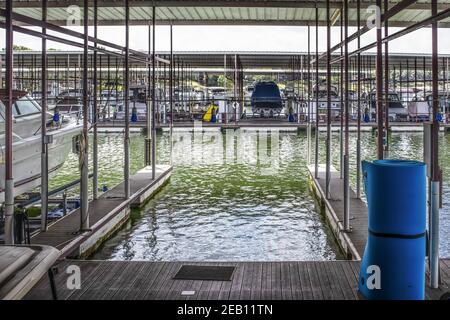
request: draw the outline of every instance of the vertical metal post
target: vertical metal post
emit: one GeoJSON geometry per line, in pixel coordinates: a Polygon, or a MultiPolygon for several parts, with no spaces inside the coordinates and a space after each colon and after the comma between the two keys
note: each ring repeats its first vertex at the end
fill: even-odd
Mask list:
{"type": "MultiPolygon", "coordinates": [[[[430,285],[433,288],[438,288],[439,284],[439,218],[440,212],[439,208],[440,200],[440,176],[441,174],[439,166],[439,123],[438,119],[439,109],[438,82],[438,37],[437,22],[432,22],[432,89],[433,95],[431,139],[431,197],[430,202],[431,206],[430,215],[430,285]]],[[[431,10],[433,16],[437,15],[437,0],[431,0],[431,10]]]]}
{"type": "MultiPolygon", "coordinates": [[[[153,63],[151,62],[148,66],[148,99],[146,111],[146,131],[145,148],[144,157],[145,161],[145,165],[147,166],[151,165],[151,153],[152,155],[151,146],[151,132],[152,114],[151,109],[152,111],[152,105],[153,101],[152,99],[153,85],[151,80],[152,76],[152,69],[153,63]]],[[[150,58],[152,51],[152,28],[150,24],[148,27],[148,54],[150,58]]]]}
{"type": "Polygon", "coordinates": [[[345,126],[344,149],[344,215],[344,230],[349,231],[350,229],[350,221],[349,198],[349,193],[350,189],[349,184],[349,103],[349,70],[348,39],[348,0],[344,0],[344,63],[344,67],[345,103],[345,126]]]}
{"type": "Polygon", "coordinates": [[[235,125],[237,125],[238,107],[237,100],[238,102],[237,95],[237,83],[238,79],[237,70],[237,56],[235,53],[234,60],[234,109],[235,125]]]}
{"type": "Polygon", "coordinates": [[[316,81],[315,106],[315,178],[318,178],[319,154],[319,98],[318,94],[319,78],[319,64],[318,41],[318,6],[316,0],[315,11],[315,73],[316,71],[315,77],[316,81]]]}
{"type": "MultiPolygon", "coordinates": [[[[389,76],[390,78],[389,71],[389,43],[387,40],[384,45],[384,75],[384,92],[385,114],[385,127],[384,148],[384,158],[389,158],[389,76]]],[[[388,6],[388,0],[384,0],[384,37],[388,37],[388,20],[387,16],[388,6]]]]}
{"type": "Polygon", "coordinates": [[[5,244],[14,244],[14,189],[13,168],[12,145],[13,137],[12,133],[13,125],[13,116],[12,112],[13,100],[13,36],[12,13],[13,0],[6,0],[6,20],[5,27],[6,43],[5,54],[6,66],[5,70],[6,74],[5,79],[5,86],[7,97],[5,108],[5,229],[4,240],[5,244]]]}
{"type": "Polygon", "coordinates": [[[331,172],[331,54],[330,50],[331,44],[331,32],[330,9],[330,0],[326,0],[327,31],[327,70],[326,75],[327,79],[327,127],[326,150],[326,197],[328,200],[331,196],[330,192],[331,172]]]}
{"type": "Polygon", "coordinates": [[[310,40],[311,35],[310,34],[310,25],[309,22],[307,27],[308,33],[308,43],[307,48],[308,52],[307,71],[307,92],[308,90],[307,99],[307,119],[308,117],[307,123],[308,147],[307,164],[309,165],[311,162],[311,155],[312,145],[311,137],[312,133],[311,126],[311,109],[310,111],[311,105],[310,101],[311,99],[311,89],[310,68],[310,64],[311,60],[310,55],[311,55],[310,40]]]}
{"type": "MultiPolygon", "coordinates": [[[[224,58],[224,87],[226,94],[227,92],[227,56],[225,53],[224,58]]],[[[225,111],[225,119],[224,123],[227,124],[228,122],[228,105],[226,99],[224,99],[225,111]]],[[[225,96],[226,98],[226,95],[225,96]]]]}
{"type": "MultiPolygon", "coordinates": [[[[341,58],[339,65],[340,69],[339,79],[340,103],[340,120],[339,139],[339,143],[340,149],[339,154],[340,166],[339,170],[340,178],[343,179],[344,171],[344,112],[344,103],[345,105],[344,96],[344,64],[341,58]]],[[[345,0],[341,3],[340,14],[340,42],[343,43],[343,23],[344,25],[343,16],[344,7],[345,0]]],[[[340,50],[340,56],[343,57],[343,48],[341,45],[340,50]]]]}
{"type": "MultiPolygon", "coordinates": [[[[99,117],[98,114],[98,107],[97,103],[98,97],[97,86],[99,85],[97,82],[97,59],[98,55],[97,50],[97,41],[94,44],[93,69],[93,122],[93,178],[92,182],[93,188],[93,199],[98,199],[98,134],[97,125],[99,117]]],[[[98,1],[94,0],[94,38],[97,39],[98,35],[98,1]]],[[[109,105],[109,97],[107,102],[109,105]]],[[[101,80],[100,82],[100,89],[101,87],[101,80]]]]}
{"type": "MultiPolygon", "coordinates": [[[[46,38],[42,37],[41,70],[41,186],[40,190],[41,194],[41,231],[47,231],[48,199],[48,155],[47,126],[47,90],[48,84],[47,79],[48,75],[47,64],[47,45],[46,38]]],[[[45,24],[47,20],[47,0],[42,0],[42,20],[45,24]]],[[[42,34],[46,35],[46,28],[42,27],[42,34]]]]}
{"type": "MultiPolygon", "coordinates": [[[[376,25],[376,41],[377,45],[376,56],[376,97],[377,119],[378,136],[377,139],[377,155],[378,159],[383,159],[384,136],[383,123],[383,114],[382,87],[382,30],[380,25],[376,25]]],[[[381,9],[381,0],[376,0],[376,6],[381,9]]]]}
{"type": "Polygon", "coordinates": [[[89,206],[88,199],[89,195],[88,190],[88,147],[89,142],[88,129],[89,104],[88,97],[88,44],[89,46],[88,36],[89,0],[84,0],[84,34],[83,69],[83,127],[81,140],[80,155],[81,178],[80,189],[81,209],[80,207],[81,215],[80,232],[85,231],[89,229],[89,206]]]}
{"type": "MultiPolygon", "coordinates": [[[[356,168],[357,172],[356,173],[356,192],[357,198],[361,198],[361,115],[362,117],[361,110],[361,55],[359,52],[357,55],[357,106],[358,110],[357,117],[357,148],[356,163],[357,161],[356,168]]],[[[361,21],[360,6],[361,8],[361,0],[357,0],[357,26],[358,30],[360,29],[361,21]]],[[[357,41],[357,48],[360,49],[360,34],[358,34],[357,41]]]]}
{"type": "Polygon", "coordinates": [[[156,76],[155,71],[156,53],[155,48],[156,44],[155,40],[156,32],[156,9],[154,6],[152,9],[152,92],[153,90],[152,97],[152,108],[151,113],[152,117],[151,126],[151,145],[152,143],[151,151],[152,179],[155,179],[156,175],[156,125],[155,118],[156,96],[156,76]]]}
{"type": "Polygon", "coordinates": [[[124,145],[124,195],[127,200],[130,196],[130,153],[129,146],[130,140],[129,136],[130,126],[129,99],[130,101],[129,90],[129,71],[129,23],[129,0],[125,0],[125,73],[124,77],[125,103],[125,122],[124,145]]]}
{"type": "Polygon", "coordinates": [[[169,73],[170,71],[169,80],[169,94],[170,116],[170,163],[172,166],[173,162],[173,109],[173,77],[174,69],[173,64],[174,66],[173,47],[173,27],[171,23],[170,28],[170,64],[169,73]]]}

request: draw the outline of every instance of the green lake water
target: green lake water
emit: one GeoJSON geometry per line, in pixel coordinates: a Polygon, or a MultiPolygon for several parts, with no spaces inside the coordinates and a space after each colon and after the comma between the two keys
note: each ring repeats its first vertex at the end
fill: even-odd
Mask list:
{"type": "MultiPolygon", "coordinates": [[[[174,169],[169,183],[141,210],[133,210],[132,217],[125,227],[108,240],[92,258],[113,260],[184,261],[196,261],[331,260],[342,258],[332,236],[314,205],[314,201],[308,191],[308,172],[306,166],[306,153],[307,141],[305,133],[281,132],[277,135],[240,130],[232,137],[218,131],[192,132],[175,130],[172,158],[174,169]]],[[[118,133],[99,136],[99,185],[113,186],[123,179],[123,135],[118,133]]],[[[443,256],[450,256],[449,236],[450,206],[447,199],[450,192],[447,176],[450,172],[450,162],[447,157],[449,136],[441,136],[441,163],[444,174],[444,208],[441,212],[441,250],[443,256]]],[[[415,159],[420,160],[422,156],[422,133],[393,133],[391,137],[391,158],[415,159]]],[[[71,154],[64,166],[50,182],[51,188],[76,179],[79,175],[76,156],[71,154]]],[[[143,166],[144,137],[134,133],[131,137],[131,168],[132,174],[143,166]]],[[[157,151],[159,164],[170,163],[170,140],[168,132],[158,134],[157,151]]],[[[362,134],[362,159],[375,159],[375,136],[368,132],[362,134]]],[[[356,134],[351,134],[351,183],[354,188],[356,182],[356,134]]],[[[333,133],[333,165],[339,169],[339,133],[333,133]]],[[[325,132],[320,132],[320,160],[325,162],[324,143],[325,132]]],[[[76,195],[78,190],[73,190],[71,195],[76,195]]]]}

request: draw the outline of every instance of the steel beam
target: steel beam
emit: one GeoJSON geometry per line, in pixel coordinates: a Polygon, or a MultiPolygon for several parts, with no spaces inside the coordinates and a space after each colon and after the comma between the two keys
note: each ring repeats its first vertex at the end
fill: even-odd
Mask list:
{"type": "Polygon", "coordinates": [[[129,17],[130,13],[129,6],[129,0],[125,0],[125,61],[124,87],[125,93],[125,121],[124,144],[124,196],[127,200],[131,195],[130,186],[130,140],[129,134],[130,128],[130,118],[129,101],[130,103],[129,86],[130,79],[129,75],[130,71],[129,58],[130,53],[129,48],[129,17]]]}
{"type": "MultiPolygon", "coordinates": [[[[47,79],[48,75],[47,68],[47,43],[45,38],[42,38],[41,68],[41,186],[40,190],[41,194],[41,231],[47,231],[48,199],[48,142],[46,138],[47,132],[47,79]]],[[[45,23],[47,19],[47,0],[42,0],[42,19],[45,23]]],[[[46,35],[46,29],[42,27],[42,33],[46,35]]]]}
{"type": "Polygon", "coordinates": [[[13,141],[13,115],[12,111],[13,101],[13,25],[12,20],[13,0],[6,0],[6,28],[5,32],[6,40],[5,52],[6,60],[5,70],[6,74],[5,79],[5,90],[7,94],[5,108],[5,192],[5,217],[4,240],[5,244],[14,244],[14,190],[13,167],[13,149],[12,145],[13,141]]]}
{"type": "MultiPolygon", "coordinates": [[[[97,50],[94,50],[93,57],[93,122],[93,178],[92,182],[93,192],[93,198],[96,199],[98,198],[98,135],[97,124],[99,119],[98,110],[98,94],[97,87],[100,86],[101,89],[101,80],[99,85],[98,83],[98,75],[97,64],[98,54],[97,50]]],[[[98,38],[98,0],[93,0],[94,10],[94,38],[98,38]]],[[[94,43],[94,48],[97,49],[97,42],[94,43]]],[[[109,104],[109,100],[105,103],[109,104]]],[[[108,111],[110,106],[108,104],[108,111]]],[[[109,67],[108,70],[109,73],[109,67]]]]}
{"type": "Polygon", "coordinates": [[[88,125],[89,107],[89,102],[88,73],[89,69],[88,62],[88,28],[89,6],[89,0],[84,0],[84,39],[83,62],[83,108],[82,112],[83,116],[83,125],[80,150],[80,166],[81,170],[80,197],[81,202],[80,213],[80,232],[87,231],[89,228],[90,223],[89,218],[89,203],[88,182],[89,178],[88,167],[89,136],[88,133],[89,129],[88,125]]]}
{"type": "Polygon", "coordinates": [[[331,32],[330,11],[330,0],[326,0],[327,5],[326,9],[327,23],[327,72],[326,76],[327,90],[327,127],[326,150],[326,198],[330,199],[331,195],[330,191],[331,181],[331,62],[331,54],[330,50],[331,42],[331,32]]]}
{"type": "Polygon", "coordinates": [[[154,6],[152,9],[152,51],[152,87],[153,91],[152,96],[152,107],[151,114],[152,118],[151,125],[151,138],[152,148],[151,153],[152,175],[152,179],[155,179],[156,175],[156,124],[155,120],[156,100],[156,64],[155,66],[156,61],[155,56],[156,58],[156,43],[155,39],[156,35],[156,23],[155,25],[156,17],[156,9],[154,6]]]}
{"type": "MultiPolygon", "coordinates": [[[[437,22],[432,22],[432,92],[433,96],[432,115],[432,123],[430,139],[431,149],[431,173],[430,226],[430,284],[431,288],[438,288],[439,284],[439,225],[440,207],[439,209],[440,199],[440,193],[441,173],[439,165],[439,121],[438,116],[440,112],[439,103],[439,88],[438,77],[439,73],[438,64],[438,29],[437,22]]],[[[437,13],[437,0],[432,0],[431,3],[432,14],[434,17],[437,13]]]]}
{"type": "MultiPolygon", "coordinates": [[[[376,115],[377,125],[377,159],[383,159],[383,149],[384,145],[383,141],[384,137],[383,122],[382,85],[382,33],[381,24],[376,27],[376,39],[377,37],[376,46],[377,49],[376,54],[376,108],[377,117],[376,115]]],[[[381,9],[381,0],[377,0],[376,5],[381,9]]]]}

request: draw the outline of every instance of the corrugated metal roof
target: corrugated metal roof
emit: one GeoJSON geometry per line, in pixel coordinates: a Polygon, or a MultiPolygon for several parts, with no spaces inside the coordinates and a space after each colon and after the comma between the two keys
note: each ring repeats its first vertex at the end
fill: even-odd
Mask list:
{"type": "MultiPolygon", "coordinates": [[[[236,52],[226,51],[222,52],[206,51],[185,51],[173,53],[175,61],[180,61],[192,68],[223,68],[226,55],[228,64],[232,69],[234,66],[234,57],[237,56],[245,69],[286,69],[290,68],[293,58],[297,58],[297,63],[300,64],[300,57],[303,56],[304,66],[306,69],[307,53],[303,52],[248,52],[242,51],[236,52]]],[[[431,54],[401,54],[391,53],[389,57],[390,66],[398,68],[402,63],[402,68],[406,71],[406,64],[409,63],[409,68],[413,70],[415,57],[417,59],[418,70],[422,70],[424,58],[425,60],[425,68],[429,70],[431,67],[431,54]]],[[[73,67],[78,66],[79,61],[81,61],[83,53],[80,51],[49,51],[48,58],[49,67],[53,67],[57,66],[62,69],[68,66],[73,67]]],[[[29,68],[33,63],[37,63],[37,68],[39,68],[41,56],[41,52],[37,51],[16,51],[14,61],[16,66],[21,65],[29,68]]],[[[362,53],[362,63],[375,67],[375,53],[362,53]]],[[[111,56],[110,63],[113,68],[117,64],[121,67],[123,62],[120,58],[116,63],[117,56],[111,56]]],[[[450,59],[450,55],[440,55],[440,63],[445,63],[450,59]]],[[[157,53],[158,56],[168,59],[170,53],[162,51],[157,53]]],[[[320,62],[320,69],[325,69],[327,60],[323,59],[320,62]]],[[[103,54],[99,54],[103,57],[101,65],[107,67],[107,60],[103,54]]],[[[144,66],[134,61],[131,66],[135,67],[144,66]]],[[[92,52],[90,56],[92,59],[92,52]]]]}
{"type": "MultiPolygon", "coordinates": [[[[241,1],[233,0],[157,0],[153,1],[137,0],[129,0],[131,25],[147,25],[152,18],[152,5],[156,6],[156,20],[158,24],[211,25],[301,25],[314,24],[315,18],[315,1],[309,0],[245,0],[241,1]]],[[[406,26],[422,20],[430,15],[430,0],[418,0],[417,2],[390,19],[390,26],[406,26]]],[[[124,0],[98,0],[99,10],[98,9],[99,25],[120,25],[124,23],[124,0]]],[[[61,25],[66,25],[71,13],[66,9],[71,5],[79,5],[82,18],[83,1],[78,0],[48,0],[48,16],[49,22],[61,25]]],[[[37,19],[41,19],[41,0],[14,0],[14,11],[37,19]]],[[[356,25],[356,1],[349,1],[349,25],[356,25]]],[[[325,9],[325,0],[318,0],[319,12],[319,21],[321,25],[326,24],[325,9]]],[[[373,5],[375,1],[362,0],[362,22],[371,14],[365,11],[368,5],[373,5]]],[[[439,0],[439,10],[447,9],[450,5],[450,0],[439,0]]],[[[331,0],[332,13],[341,6],[341,0],[331,0]]],[[[440,23],[440,27],[450,27],[450,18],[440,23]]],[[[390,7],[401,0],[389,0],[390,7]]],[[[92,16],[93,12],[92,7],[90,11],[92,16]]],[[[0,1],[3,5],[5,1],[0,1]]]]}

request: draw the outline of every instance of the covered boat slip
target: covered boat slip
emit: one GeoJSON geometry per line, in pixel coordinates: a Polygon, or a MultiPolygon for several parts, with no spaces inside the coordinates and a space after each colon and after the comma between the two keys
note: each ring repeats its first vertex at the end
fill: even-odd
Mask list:
{"type": "Polygon", "coordinates": [[[150,198],[167,182],[171,175],[172,167],[164,165],[157,165],[155,179],[152,179],[152,173],[151,168],[145,168],[130,177],[130,187],[131,195],[128,199],[124,197],[124,187],[123,182],[101,195],[96,199],[89,202],[90,220],[91,229],[80,233],[80,210],[78,209],[52,224],[48,228],[47,232],[40,232],[31,238],[31,243],[52,246],[60,250],[62,257],[70,256],[73,257],[82,257],[90,255],[94,251],[115,231],[119,229],[129,218],[130,208],[134,208],[142,206],[150,198]]]}
{"type": "MultiPolygon", "coordinates": [[[[171,262],[119,261],[90,261],[66,260],[57,265],[59,271],[55,279],[59,299],[78,300],[104,300],[108,299],[119,300],[355,300],[360,299],[357,290],[359,261],[308,261],[276,262],[171,262]],[[210,266],[235,266],[231,281],[177,280],[173,279],[183,264],[210,266]],[[65,271],[71,264],[80,267],[82,277],[81,290],[68,290],[66,284],[68,276],[65,271]]],[[[450,260],[441,260],[442,285],[438,290],[427,287],[426,298],[435,301],[450,289],[450,260]]],[[[39,299],[51,299],[48,279],[42,279],[25,298],[30,300],[39,299]]]]}
{"type": "MultiPolygon", "coordinates": [[[[103,261],[62,260],[57,265],[56,286],[60,299],[314,299],[360,299],[357,292],[360,261],[367,238],[367,208],[360,198],[361,170],[361,146],[360,133],[363,128],[360,103],[355,110],[357,116],[352,120],[350,89],[357,87],[354,93],[359,103],[362,96],[362,84],[376,88],[376,122],[366,126],[377,127],[377,159],[389,158],[389,128],[394,125],[389,118],[388,101],[383,99],[383,90],[388,93],[390,82],[396,84],[395,60],[389,49],[389,42],[423,28],[429,28],[432,41],[431,55],[413,60],[416,72],[418,62],[423,64],[423,79],[408,77],[407,83],[421,84],[436,96],[440,89],[449,89],[448,60],[438,60],[438,27],[450,28],[450,0],[406,0],[384,1],[346,0],[294,1],[180,0],[70,1],[0,0],[0,26],[6,30],[5,61],[0,74],[10,95],[15,85],[27,80],[22,71],[15,68],[17,54],[13,50],[13,33],[18,32],[40,38],[43,42],[40,91],[45,105],[50,72],[57,73],[58,67],[51,71],[46,41],[55,41],[83,50],[76,72],[67,64],[67,82],[83,88],[83,130],[80,151],[81,208],[48,227],[43,219],[41,232],[32,238],[31,243],[51,245],[62,251],[63,257],[88,255],[128,218],[130,207],[144,202],[168,179],[172,168],[156,165],[156,129],[166,125],[172,134],[174,127],[174,86],[183,86],[192,75],[195,62],[174,61],[172,25],[281,25],[308,26],[308,52],[288,60],[287,72],[305,95],[311,96],[313,82],[319,83],[319,77],[325,78],[327,95],[325,119],[313,118],[309,112],[305,122],[308,134],[308,163],[311,176],[311,189],[316,196],[336,239],[346,254],[347,261],[223,262],[185,262],[103,261]],[[124,131],[124,182],[102,195],[97,196],[97,135],[99,127],[97,80],[110,78],[101,72],[102,56],[110,68],[109,56],[121,62],[114,67],[116,72],[123,71],[124,131]],[[130,110],[129,86],[133,81],[133,64],[142,68],[134,74],[145,75],[147,108],[146,113],[145,169],[131,177],[129,156],[130,110]],[[196,265],[235,266],[231,281],[179,280],[173,279],[183,264],[196,265]],[[349,182],[349,143],[350,121],[355,122],[358,134],[356,169],[358,190],[352,191],[349,182]],[[364,10],[370,5],[377,5],[382,12],[380,19],[384,26],[384,36],[381,27],[376,30],[376,40],[362,47],[360,37],[369,31],[370,12],[364,10]],[[132,25],[149,25],[148,53],[131,50],[129,32],[132,25]],[[98,37],[98,25],[123,26],[125,30],[124,46],[107,42],[98,37]],[[170,53],[158,55],[155,50],[156,25],[170,25],[170,53]],[[157,78],[163,68],[163,87],[169,91],[169,97],[162,100],[169,105],[170,118],[169,122],[160,121],[157,78]],[[340,119],[331,119],[331,81],[340,74],[340,119]],[[77,32],[67,28],[67,6],[78,5],[83,32],[77,32]],[[81,288],[72,290],[67,287],[67,268],[73,265],[80,267],[82,276],[81,288]],[[331,132],[340,127],[340,169],[332,168],[332,145],[331,132]],[[88,154],[91,132],[94,158],[94,191],[90,202],[88,154]],[[340,21],[341,41],[332,47],[331,26],[336,27],[340,21]],[[315,128],[315,160],[310,162],[313,139],[311,128],[315,128]],[[94,105],[94,122],[88,124],[90,100],[94,105]],[[325,26],[327,37],[319,40],[318,28],[325,26]],[[376,53],[365,60],[362,53],[375,48],[376,53]],[[318,41],[326,42],[326,52],[319,53],[318,41]],[[324,129],[327,137],[325,145],[319,145],[319,134],[324,136],[324,129]],[[310,40],[312,28],[317,33],[315,47],[310,40]],[[326,165],[319,164],[319,154],[326,153],[326,165]],[[79,72],[83,76],[69,82],[71,73],[79,72]],[[357,26],[358,32],[348,35],[350,26],[357,26]],[[357,42],[357,49],[349,51],[350,42],[357,42]],[[390,35],[389,27],[403,27],[390,35]],[[93,36],[87,33],[89,26],[93,26],[93,36]]],[[[438,99],[433,99],[429,119],[431,123],[425,146],[429,148],[430,183],[433,188],[429,217],[431,221],[429,255],[430,269],[427,273],[426,299],[438,299],[450,289],[450,260],[439,257],[439,185],[442,181],[439,159],[438,137],[442,118],[438,99]]],[[[10,108],[12,102],[7,100],[5,120],[5,201],[7,224],[5,239],[13,244],[14,186],[12,166],[13,152],[12,143],[13,119],[10,108]]],[[[233,102],[243,101],[244,64],[238,55],[224,55],[224,77],[233,78],[233,102]]],[[[42,278],[25,299],[51,298],[48,279],[42,278]]],[[[45,143],[47,136],[42,134],[42,163],[45,163],[45,143]]],[[[47,181],[41,185],[44,194],[41,201],[46,202],[47,181]]],[[[239,127],[237,114],[228,126],[239,127]]],[[[32,69],[37,63],[25,53],[21,57],[30,58],[32,69]]],[[[319,114],[319,99],[313,113],[319,114]]],[[[43,218],[46,213],[46,206],[42,206],[43,218]]],[[[22,59],[23,67],[29,62],[22,59]]],[[[398,78],[403,79],[401,69],[398,78]]]]}

